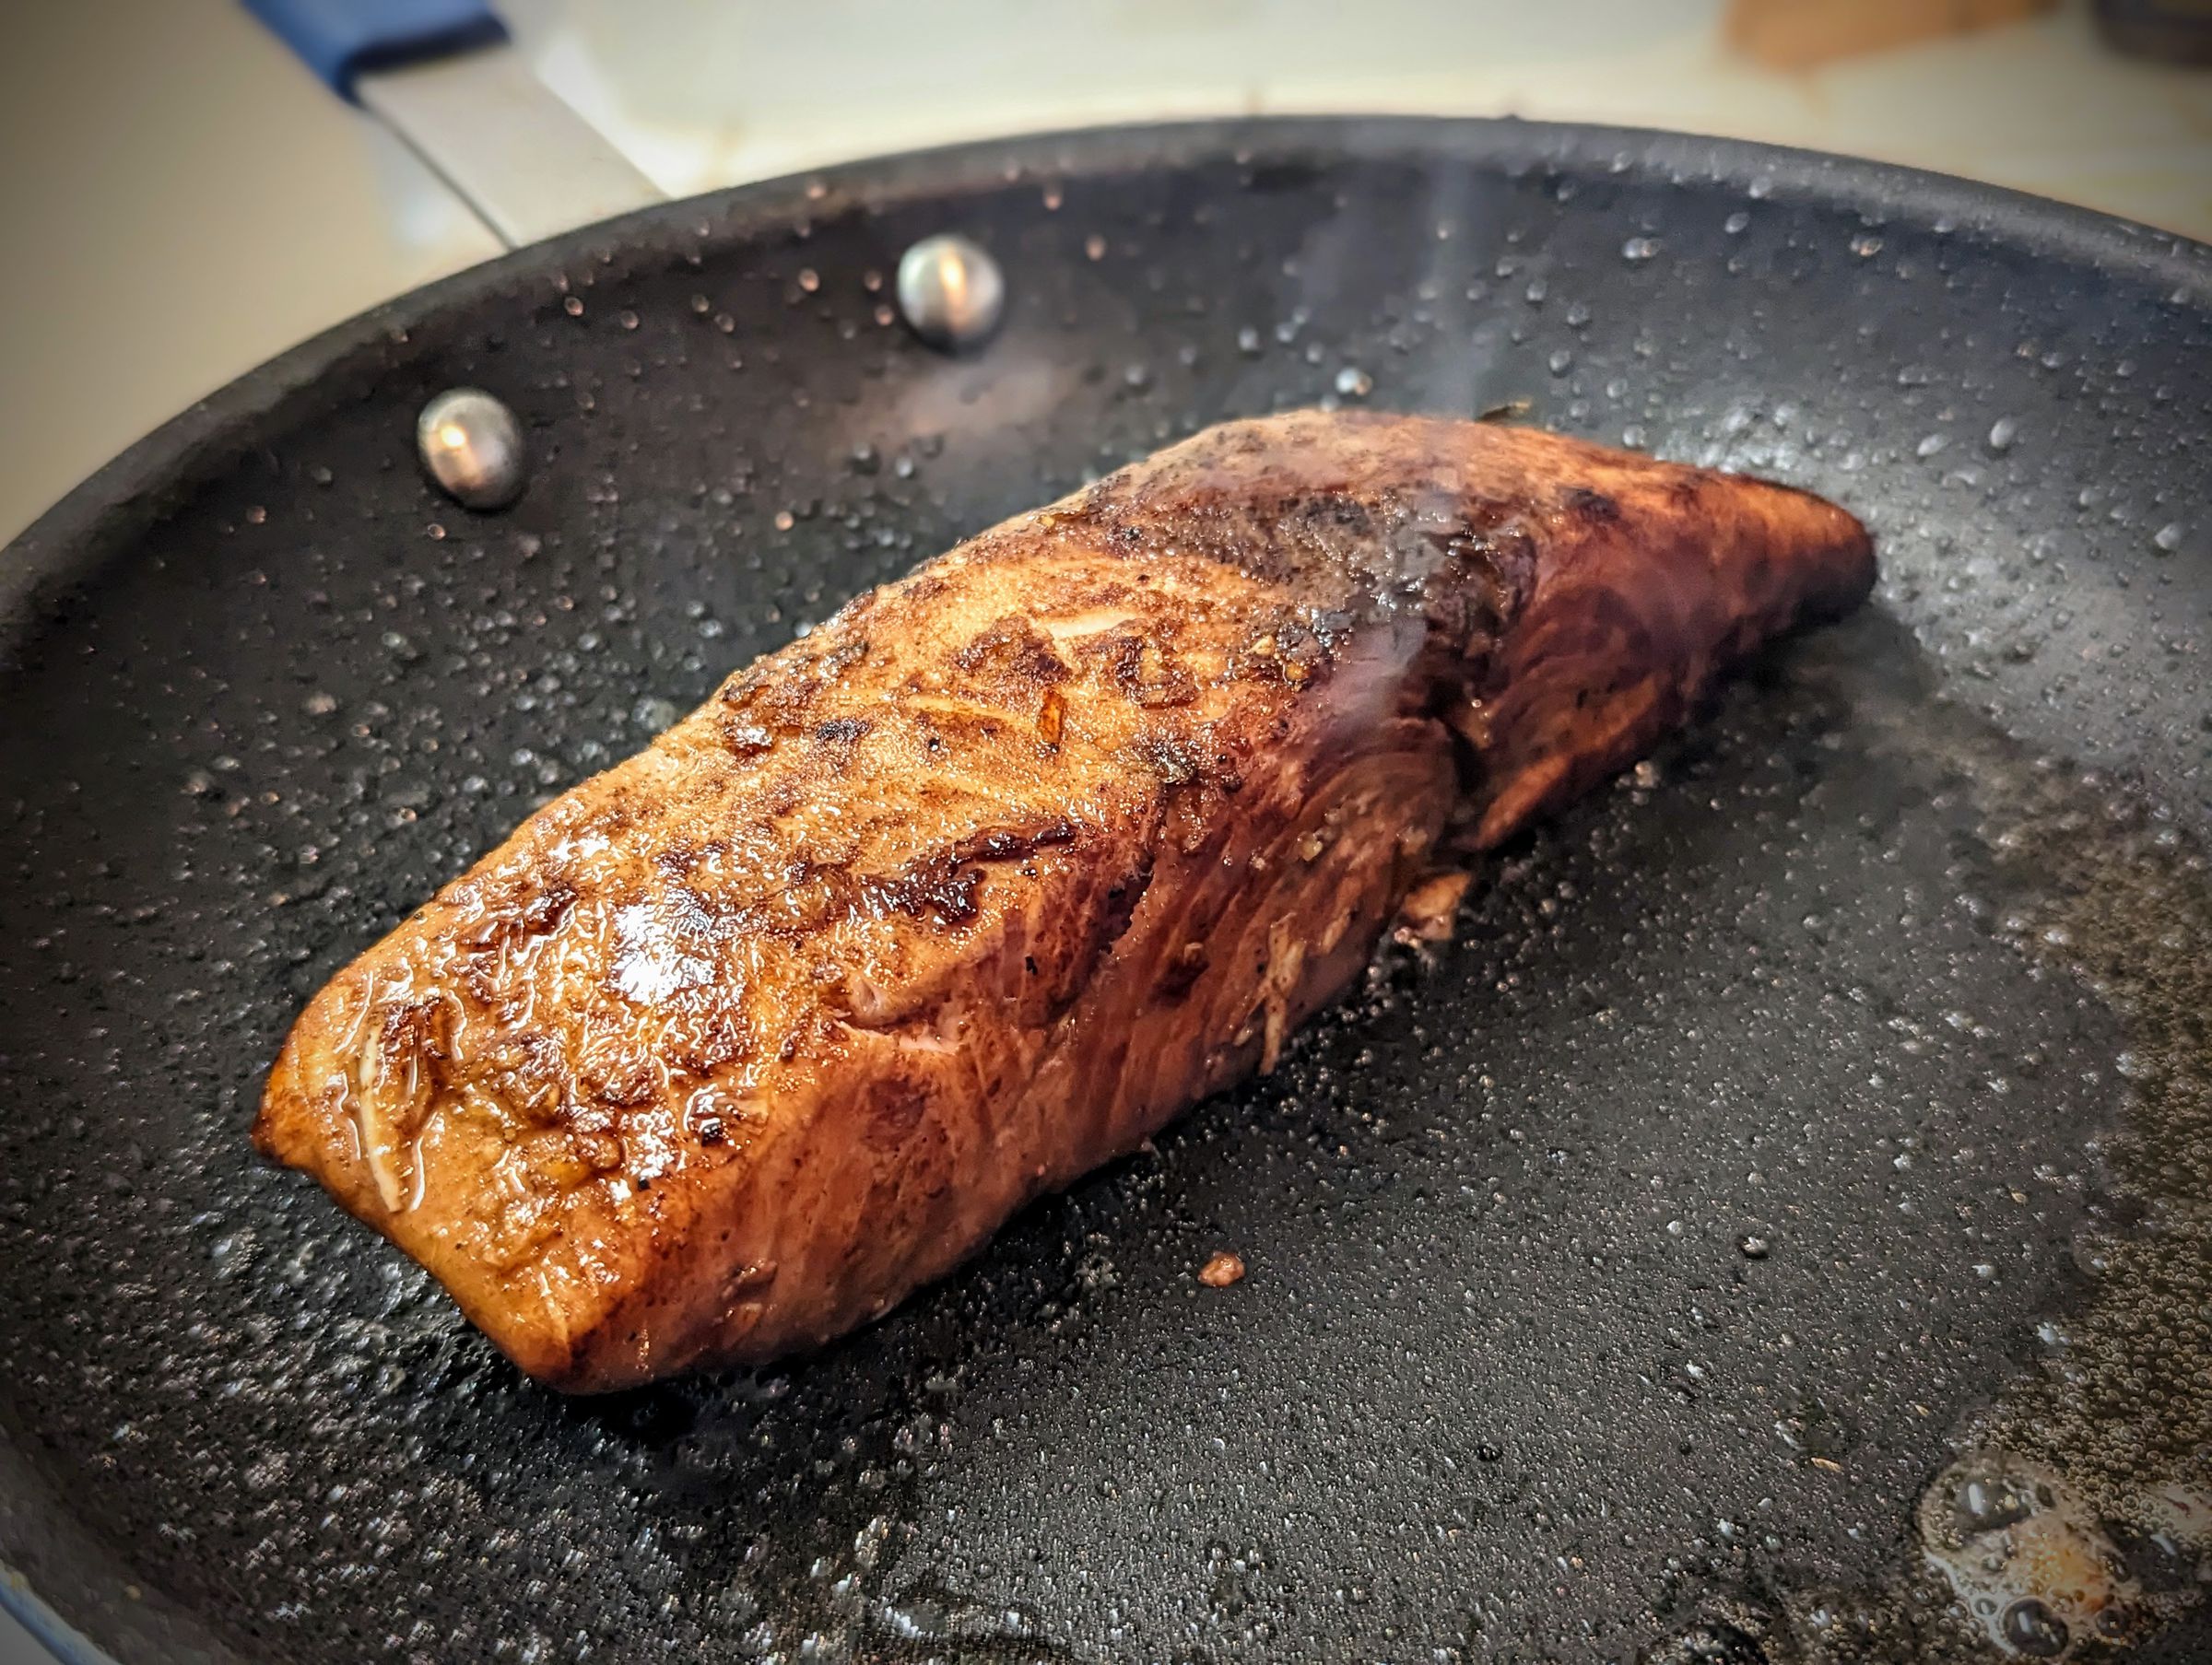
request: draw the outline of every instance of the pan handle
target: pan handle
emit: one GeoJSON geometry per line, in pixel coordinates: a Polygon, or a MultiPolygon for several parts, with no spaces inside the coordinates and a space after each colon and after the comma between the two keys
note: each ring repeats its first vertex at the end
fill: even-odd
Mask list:
{"type": "Polygon", "coordinates": [[[242,0],[245,8],[282,40],[309,68],[333,90],[353,102],[360,76],[504,43],[510,39],[505,25],[489,6],[478,0],[242,0]]]}
{"type": "Polygon", "coordinates": [[[271,29],[334,91],[376,115],[424,159],[509,248],[520,247],[665,199],[658,187],[538,79],[512,44],[504,24],[485,0],[241,0],[246,9],[271,29]]]}

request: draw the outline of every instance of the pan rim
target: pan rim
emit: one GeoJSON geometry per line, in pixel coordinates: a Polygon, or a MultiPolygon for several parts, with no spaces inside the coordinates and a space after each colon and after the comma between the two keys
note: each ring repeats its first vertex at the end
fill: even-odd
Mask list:
{"type": "Polygon", "coordinates": [[[1485,117],[1332,114],[1210,119],[1055,130],[877,156],[655,204],[480,263],[355,314],[264,361],[159,425],[71,489],[0,550],[0,668],[8,663],[10,640],[41,614],[40,597],[92,568],[102,533],[148,514],[149,506],[236,456],[239,434],[380,341],[399,342],[440,315],[580,261],[627,250],[635,256],[793,217],[978,192],[1023,177],[1102,173],[1237,156],[1429,157],[1511,168],[1591,166],[1632,155],[1634,170],[1722,185],[1759,182],[1796,201],[1951,222],[1955,229],[2165,290],[2173,304],[2212,311],[2212,244],[2074,205],[1946,174],[1792,147],[1632,127],[1485,117]]]}
{"type": "MultiPolygon", "coordinates": [[[[2162,292],[2171,305],[2212,315],[2212,244],[2060,201],[1927,170],[1781,145],[1641,128],[1503,118],[1348,114],[1194,120],[1052,130],[876,156],[660,203],[479,263],[355,314],[280,352],[163,422],[67,492],[0,550],[0,673],[10,667],[16,641],[39,627],[62,592],[105,564],[130,530],[159,517],[161,502],[234,461],[253,430],[380,343],[398,344],[443,315],[618,251],[633,260],[802,218],[853,209],[884,210],[918,198],[953,200],[1026,178],[1094,177],[1238,157],[1254,161],[1300,158],[1448,160],[1504,170],[1612,169],[1721,188],[1765,180],[1771,198],[1929,224],[1942,220],[1991,243],[2162,292]]],[[[66,1665],[116,1665],[115,1657],[76,1629],[7,1558],[0,1557],[0,1606],[66,1665]]]]}

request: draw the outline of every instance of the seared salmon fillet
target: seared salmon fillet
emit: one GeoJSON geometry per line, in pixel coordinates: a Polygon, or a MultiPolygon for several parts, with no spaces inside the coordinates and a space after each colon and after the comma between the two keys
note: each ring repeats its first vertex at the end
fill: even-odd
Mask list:
{"type": "Polygon", "coordinates": [[[1790,625],[1855,604],[1875,573],[1869,538],[1850,514],[1807,494],[1526,430],[1448,419],[1306,413],[1223,425],[972,539],[745,670],[643,752],[551,803],[312,999],[274,1066],[254,1137],[422,1262],[523,1370],[568,1390],[610,1390],[705,1363],[764,1360],[864,1324],[971,1254],[1022,1203],[1135,1146],[1191,1103],[1274,1063],[1289,1030],[1355,979],[1403,903],[1449,912],[1457,865],[1646,751],[1730,661],[1790,625]]]}

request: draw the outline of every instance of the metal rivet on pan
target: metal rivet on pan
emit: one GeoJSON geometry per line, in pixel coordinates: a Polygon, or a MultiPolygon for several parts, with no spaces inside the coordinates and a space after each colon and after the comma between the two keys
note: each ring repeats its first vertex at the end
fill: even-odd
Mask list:
{"type": "Polygon", "coordinates": [[[524,483],[524,451],[521,426],[512,410],[495,396],[475,388],[456,388],[437,395],[423,407],[417,423],[418,451],[428,473],[441,488],[464,506],[479,510],[496,510],[514,501],[524,483]]]}
{"type": "Polygon", "coordinates": [[[1004,276],[995,260],[976,243],[957,234],[946,233],[924,238],[909,248],[900,259],[897,277],[897,297],[906,322],[924,341],[935,346],[955,349],[975,346],[993,334],[1004,312],[1005,296],[1004,276]]]}

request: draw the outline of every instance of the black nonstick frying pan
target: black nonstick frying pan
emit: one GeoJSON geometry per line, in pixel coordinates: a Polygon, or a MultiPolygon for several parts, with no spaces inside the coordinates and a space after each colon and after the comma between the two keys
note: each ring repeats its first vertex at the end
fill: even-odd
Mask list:
{"type": "Polygon", "coordinates": [[[312,341],[173,422],[66,499],[0,562],[0,1529],[1,1593],[78,1656],[170,1660],[1587,1659],[2209,1657],[2198,1592],[2212,1546],[2212,251],[2077,212],[1932,177],[1735,144],[1522,123],[1276,120],[1045,137],[869,164],[652,209],[466,273],[312,341]],[[964,534],[1219,417],[1321,402],[1472,413],[1526,400],[1528,421],[1818,489],[1876,529],[1884,581],[1858,617],[1771,652],[1688,734],[1487,868],[1454,946],[1390,958],[1267,1079],[1197,1108],[1150,1151],[1020,1216],[971,1267],[858,1336],[781,1369],[571,1401],[520,1378],[413,1267],[246,1143],[261,1075],[304,997],[540,801],[634,747],[735,666],[964,534]],[[531,473],[512,509],[478,516],[439,496],[416,465],[416,412],[454,384],[494,391],[524,420],[531,473]],[[956,229],[994,252],[1008,280],[1006,326],[980,352],[947,357],[900,327],[883,288],[909,243],[956,229]],[[1251,1268],[1228,1290],[1193,1275],[1219,1249],[1251,1268]]]}

